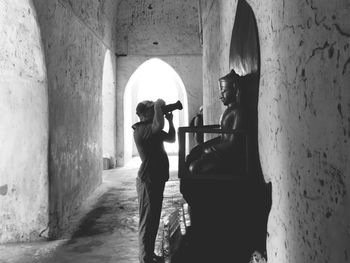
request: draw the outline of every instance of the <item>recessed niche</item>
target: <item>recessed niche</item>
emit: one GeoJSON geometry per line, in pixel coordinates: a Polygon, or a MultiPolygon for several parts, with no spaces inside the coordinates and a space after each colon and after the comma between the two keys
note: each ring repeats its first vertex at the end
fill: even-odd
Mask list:
{"type": "MultiPolygon", "coordinates": [[[[260,49],[258,29],[256,19],[253,10],[246,0],[238,0],[234,25],[232,30],[229,59],[229,68],[235,70],[241,77],[241,83],[244,87],[243,91],[241,95],[248,122],[247,128],[250,132],[250,140],[248,148],[249,154],[250,171],[256,176],[258,181],[263,182],[263,177],[258,148],[258,109],[260,69],[260,49]]],[[[259,203],[256,208],[257,214],[254,231],[255,235],[256,245],[262,252],[266,251],[266,244],[267,222],[269,212],[271,208],[271,184],[261,184],[265,186],[259,188],[260,193],[255,193],[260,196],[259,203]]],[[[256,249],[252,247],[250,249],[256,249]]]]}

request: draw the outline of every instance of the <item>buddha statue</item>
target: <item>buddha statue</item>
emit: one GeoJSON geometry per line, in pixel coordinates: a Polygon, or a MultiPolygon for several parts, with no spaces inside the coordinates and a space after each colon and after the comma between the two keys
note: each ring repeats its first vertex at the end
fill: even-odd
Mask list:
{"type": "MultiPolygon", "coordinates": [[[[191,175],[232,173],[244,170],[244,157],[243,150],[245,146],[244,140],[242,135],[238,133],[234,134],[222,134],[219,136],[198,145],[194,147],[186,158],[186,165],[191,175]]],[[[246,126],[246,119],[244,109],[241,104],[242,83],[241,78],[233,69],[229,74],[219,79],[219,85],[221,94],[220,98],[223,104],[227,107],[220,118],[220,128],[223,130],[236,130],[234,129],[244,130],[246,126]]]]}

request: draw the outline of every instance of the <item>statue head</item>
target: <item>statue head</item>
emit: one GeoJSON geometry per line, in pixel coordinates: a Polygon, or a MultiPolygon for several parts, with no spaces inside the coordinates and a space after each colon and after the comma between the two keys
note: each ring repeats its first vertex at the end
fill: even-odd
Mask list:
{"type": "Polygon", "coordinates": [[[233,104],[240,103],[240,79],[241,77],[233,70],[231,70],[231,72],[223,77],[222,76],[219,80],[219,85],[221,94],[220,98],[224,105],[228,105],[233,104]]]}

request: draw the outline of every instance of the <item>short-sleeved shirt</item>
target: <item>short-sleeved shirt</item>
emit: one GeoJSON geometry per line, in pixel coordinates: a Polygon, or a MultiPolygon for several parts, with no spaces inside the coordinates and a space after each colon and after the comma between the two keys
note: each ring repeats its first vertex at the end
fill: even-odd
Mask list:
{"type": "Polygon", "coordinates": [[[169,161],[167,155],[165,151],[163,142],[167,134],[163,131],[156,133],[152,134],[152,122],[138,122],[131,127],[134,129],[134,139],[142,162],[138,172],[138,177],[143,181],[151,181],[166,182],[169,178],[169,161]]]}

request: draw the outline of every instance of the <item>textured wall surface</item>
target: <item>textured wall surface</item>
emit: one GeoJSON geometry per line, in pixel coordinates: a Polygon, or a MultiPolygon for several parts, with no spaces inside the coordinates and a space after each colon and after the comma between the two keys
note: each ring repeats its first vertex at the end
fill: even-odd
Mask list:
{"type": "MultiPolygon", "coordinates": [[[[190,119],[198,110],[202,102],[202,56],[198,55],[189,56],[188,54],[183,56],[162,56],[158,58],[170,65],[177,73],[183,82],[187,93],[188,103],[188,115],[190,119]]],[[[124,103],[123,101],[125,88],[131,76],[140,65],[153,57],[139,56],[130,56],[126,57],[119,57],[117,60],[117,117],[119,125],[117,126],[117,164],[124,164],[124,127],[119,123],[124,123],[124,103]]],[[[132,130],[130,130],[131,134],[132,130]]]]}
{"type": "Polygon", "coordinates": [[[122,124],[124,123],[123,102],[124,91],[130,77],[139,66],[148,59],[158,57],[173,67],[183,81],[188,94],[189,114],[190,117],[197,112],[199,107],[202,103],[202,48],[200,42],[198,10],[198,2],[186,0],[175,0],[158,1],[154,0],[138,1],[134,0],[132,1],[120,1],[117,12],[116,41],[116,53],[123,56],[118,57],[117,62],[117,121],[119,124],[117,128],[117,161],[118,165],[123,165],[124,161],[124,128],[122,124]]]}
{"type": "Polygon", "coordinates": [[[349,50],[350,40],[349,1],[323,1],[269,1],[261,3],[251,1],[259,23],[262,65],[259,109],[260,151],[265,176],[273,182],[273,205],[269,221],[268,253],[270,262],[350,262],[350,184],[349,169],[350,149],[349,145],[350,131],[350,54],[349,50]]]}
{"type": "Polygon", "coordinates": [[[119,54],[159,55],[160,54],[166,55],[183,54],[201,54],[201,49],[198,32],[199,27],[198,22],[198,16],[197,1],[187,0],[171,0],[159,1],[155,0],[129,1],[121,1],[118,9],[116,34],[117,38],[116,45],[116,52],[119,54]]]}
{"type": "Polygon", "coordinates": [[[206,124],[218,124],[220,116],[224,110],[224,107],[219,99],[220,95],[218,83],[219,78],[229,73],[229,54],[231,38],[231,34],[235,16],[235,12],[237,1],[222,1],[204,0],[202,4],[203,44],[203,88],[204,122],[206,124]]]}
{"type": "Polygon", "coordinates": [[[37,21],[35,11],[30,1],[24,0],[0,0],[0,7],[0,132],[0,242],[25,241],[39,239],[46,236],[42,232],[47,229],[48,221],[48,168],[47,164],[48,142],[48,125],[47,86],[45,62],[39,27],[37,21]]]}
{"type": "Polygon", "coordinates": [[[108,37],[108,32],[112,30],[113,17],[107,17],[112,8],[107,1],[73,1],[53,0],[49,1],[37,0],[35,4],[39,15],[45,49],[48,79],[49,99],[49,144],[50,208],[50,236],[55,237],[60,235],[72,214],[74,214],[81,203],[101,182],[102,164],[102,79],[104,60],[106,49],[113,46],[108,37]]]}
{"type": "MultiPolygon", "coordinates": [[[[348,19],[350,8],[348,1],[270,1],[248,1],[255,13],[259,31],[261,51],[261,69],[259,111],[259,146],[265,180],[273,182],[273,202],[268,224],[268,245],[267,249],[269,262],[287,263],[296,262],[350,262],[350,179],[349,175],[350,99],[350,57],[349,53],[350,39],[350,20],[348,19]]],[[[217,78],[225,72],[228,66],[229,40],[234,18],[236,1],[209,1],[204,1],[203,8],[204,43],[203,47],[204,101],[207,122],[214,121],[221,112],[218,102],[213,101],[217,78]]]]}
{"type": "MultiPolygon", "coordinates": [[[[85,24],[85,25],[91,32],[93,34],[101,40],[105,46],[109,47],[109,49],[114,50],[114,45],[112,45],[115,35],[116,20],[115,19],[117,10],[120,0],[55,0],[61,3],[70,9],[79,20],[85,24]]],[[[53,2],[53,0],[49,1],[53,2]]]]}

